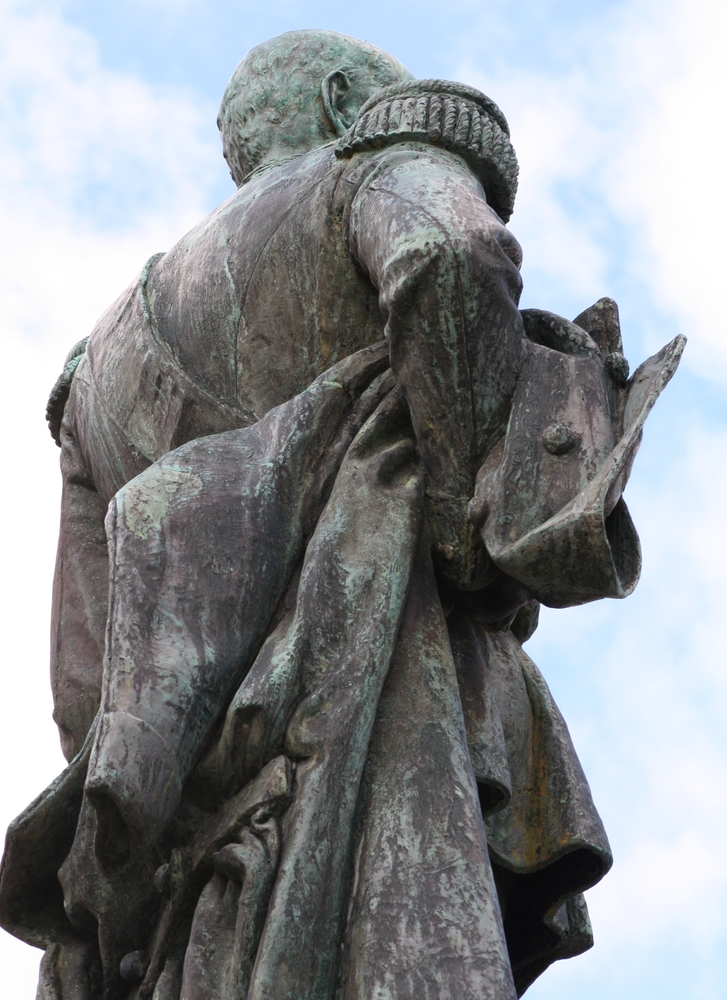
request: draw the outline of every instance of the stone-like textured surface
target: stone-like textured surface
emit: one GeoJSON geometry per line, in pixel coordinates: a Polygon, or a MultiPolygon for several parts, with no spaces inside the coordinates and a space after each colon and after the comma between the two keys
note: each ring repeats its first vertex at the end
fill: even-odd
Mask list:
{"type": "Polygon", "coordinates": [[[615,302],[604,298],[571,322],[549,312],[519,309],[521,248],[505,226],[514,202],[517,166],[505,118],[491,99],[458,83],[416,80],[385,52],[333,33],[297,31],[252,50],[228,85],[219,119],[226,159],[240,190],[165,254],[158,254],[71,354],[49,401],[48,421],[60,448],[64,487],[54,600],[52,670],[55,715],[69,767],[10,827],[0,878],[0,920],[9,931],[43,949],[40,1000],[462,1000],[514,1000],[555,960],[579,954],[593,943],[583,892],[612,864],[608,842],[562,716],[522,644],[536,628],[539,602],[559,607],[630,593],[639,577],[639,542],[621,497],[649,410],[678,364],[684,341],[669,344],[628,378],[615,302]]]}

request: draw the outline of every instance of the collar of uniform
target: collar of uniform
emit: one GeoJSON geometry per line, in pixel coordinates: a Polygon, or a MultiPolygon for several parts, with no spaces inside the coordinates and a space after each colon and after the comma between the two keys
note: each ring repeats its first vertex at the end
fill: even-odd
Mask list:
{"type": "Polygon", "coordinates": [[[403,141],[421,141],[446,149],[463,157],[482,183],[489,203],[506,223],[511,218],[517,186],[518,162],[509,137],[509,129],[505,117],[494,102],[476,89],[454,82],[438,80],[421,80],[402,83],[378,91],[362,106],[355,122],[341,138],[336,147],[336,156],[350,159],[355,153],[378,149],[403,141]]]}

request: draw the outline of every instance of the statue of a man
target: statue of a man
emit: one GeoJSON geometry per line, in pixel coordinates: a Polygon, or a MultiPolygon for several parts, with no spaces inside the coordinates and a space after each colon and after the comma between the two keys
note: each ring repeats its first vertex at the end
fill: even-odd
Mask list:
{"type": "Polygon", "coordinates": [[[538,310],[519,311],[521,250],[506,226],[515,198],[517,165],[505,119],[491,99],[461,84],[413,78],[395,59],[366,43],[321,30],[283,34],[248,53],[226,88],[218,123],[237,192],[167,253],[155,256],[72,356],[52,396],[48,416],[61,446],[64,492],[54,600],[52,683],[67,771],[10,828],[0,887],[0,918],[10,931],[44,949],[40,998],[195,1000],[348,1000],[476,997],[513,1000],[554,960],[583,952],[592,941],[582,892],[609,870],[609,845],[563,721],[523,643],[535,626],[539,601],[558,607],[631,592],[639,573],[638,541],[621,496],[649,409],[676,366],[683,342],[673,342],[628,380],[614,303],[603,299],[572,322],[538,310]]]}

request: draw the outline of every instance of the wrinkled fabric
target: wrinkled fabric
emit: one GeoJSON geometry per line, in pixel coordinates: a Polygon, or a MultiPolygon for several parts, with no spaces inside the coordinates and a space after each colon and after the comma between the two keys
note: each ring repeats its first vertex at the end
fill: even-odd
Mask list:
{"type": "MultiPolygon", "coordinates": [[[[163,941],[151,964],[161,995],[189,1000],[233,997],[233,955],[243,955],[248,997],[267,998],[472,997],[512,1000],[555,957],[580,951],[591,943],[578,893],[603,875],[610,862],[609,848],[564,724],[539,675],[510,630],[479,625],[476,597],[455,601],[447,617],[429,554],[421,468],[407,406],[376,351],[368,349],[251,428],[215,435],[176,450],[136,478],[118,496],[113,515],[112,628],[103,709],[85,777],[86,801],[73,849],[63,866],[67,916],[58,886],[44,883],[45,940],[49,942],[48,977],[82,954],[89,914],[103,933],[104,980],[114,996],[125,997],[120,961],[163,941]],[[171,846],[192,853],[200,830],[282,753],[295,765],[292,799],[279,819],[279,862],[253,825],[234,835],[205,882],[188,867],[186,915],[172,935],[155,933],[152,876],[171,846]],[[266,558],[273,587],[252,662],[239,645],[246,579],[257,580],[266,558]],[[103,852],[104,799],[113,801],[131,835],[132,856],[118,867],[103,852]],[[252,444],[283,452],[283,439],[307,461],[288,484],[263,485],[278,466],[252,444]],[[284,503],[306,512],[271,536],[261,510],[284,503]],[[251,925],[240,917],[241,868],[259,856],[245,911],[261,913],[251,925]],[[145,645],[158,639],[160,623],[179,669],[144,671],[165,652],[145,645]],[[104,915],[122,886],[128,909],[118,927],[104,915]],[[143,853],[166,821],[166,849],[143,853]],[[270,537],[288,553],[275,576],[270,537]],[[158,729],[163,703],[182,706],[158,729]],[[52,942],[60,939],[74,950],[61,960],[52,942]],[[186,571],[196,545],[201,576],[186,571]],[[223,590],[211,589],[206,573],[220,574],[223,590]],[[171,785],[164,763],[170,761],[178,778],[171,785]]],[[[33,842],[36,815],[48,830],[60,806],[56,795],[40,804],[9,837],[14,866],[33,842]]],[[[16,934],[36,919],[28,906],[17,908],[16,934]]],[[[9,882],[4,876],[0,905],[6,912],[9,882]]]]}
{"type": "Polygon", "coordinates": [[[592,934],[581,892],[601,880],[612,864],[610,848],[567,728],[541,674],[510,629],[492,630],[455,608],[448,620],[450,643],[456,664],[470,756],[477,777],[489,851],[493,862],[515,983],[521,993],[554,958],[577,954],[592,945],[592,934]]]}
{"type": "Polygon", "coordinates": [[[420,997],[424,1000],[515,997],[515,990],[473,770],[467,750],[466,734],[452,653],[427,546],[420,543],[397,645],[380,703],[370,745],[362,797],[349,914],[344,937],[340,997],[355,1000],[371,997],[420,997]]]}

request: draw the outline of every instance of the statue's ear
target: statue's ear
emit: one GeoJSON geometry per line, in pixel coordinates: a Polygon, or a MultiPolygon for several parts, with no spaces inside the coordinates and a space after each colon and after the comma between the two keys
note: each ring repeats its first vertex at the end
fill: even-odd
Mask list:
{"type": "Polygon", "coordinates": [[[332,129],[337,136],[343,136],[355,119],[357,109],[351,105],[351,85],[346,73],[341,70],[335,70],[328,74],[321,83],[321,96],[324,113],[332,129]]]}

